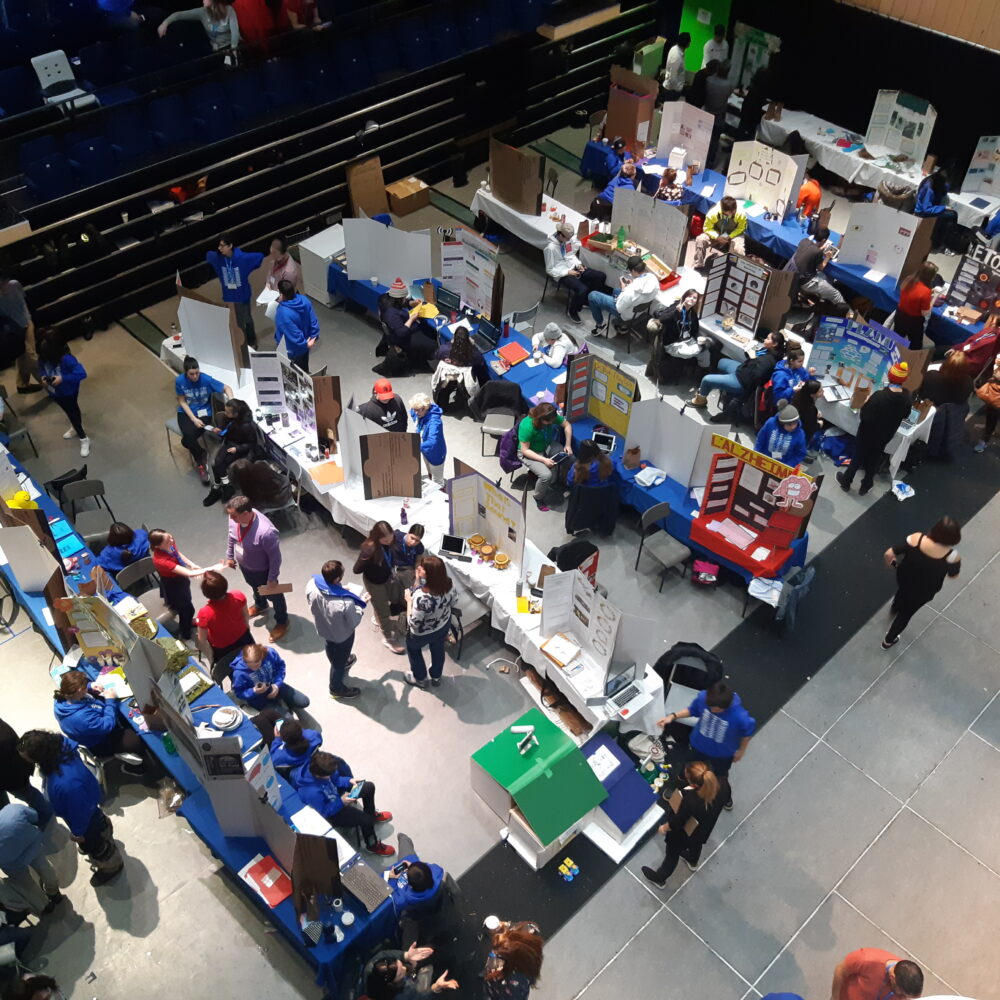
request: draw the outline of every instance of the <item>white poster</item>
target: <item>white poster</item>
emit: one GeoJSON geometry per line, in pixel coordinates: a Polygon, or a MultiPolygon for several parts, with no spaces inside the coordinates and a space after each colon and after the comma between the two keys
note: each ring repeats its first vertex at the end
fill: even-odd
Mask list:
{"type": "Polygon", "coordinates": [[[579,646],[589,660],[606,670],[615,648],[622,612],[596,591],[582,572],[574,571],[549,575],[545,580],[540,635],[546,639],[559,632],[571,637],[579,646]]]}
{"type": "Polygon", "coordinates": [[[861,266],[896,279],[900,278],[914,237],[921,222],[918,218],[880,203],[859,202],[851,206],[849,221],[844,233],[837,259],[839,264],[861,266]]]}
{"type": "MultiPolygon", "coordinates": [[[[465,249],[462,241],[451,238],[442,239],[440,256],[441,264],[441,272],[440,277],[443,285],[457,294],[462,295],[465,271],[465,249]]],[[[453,235],[453,231],[448,230],[449,237],[453,235]]]]}
{"type": "Polygon", "coordinates": [[[186,296],[181,296],[178,305],[178,325],[181,332],[186,354],[197,359],[203,370],[210,367],[218,369],[232,376],[234,384],[238,381],[230,331],[230,311],[228,306],[220,306],[195,300],[186,296]]]}
{"type": "Polygon", "coordinates": [[[525,539],[525,516],[521,501],[478,473],[472,473],[449,480],[451,533],[467,538],[474,534],[480,534],[500,552],[509,556],[514,570],[518,572],[522,563],[525,539]]]}
{"type": "Polygon", "coordinates": [[[735,197],[738,202],[748,200],[783,218],[788,207],[793,204],[797,195],[795,183],[799,168],[794,159],[778,150],[757,141],[734,142],[724,195],[735,197]]]}
{"type": "Polygon", "coordinates": [[[686,152],[684,161],[686,165],[697,163],[703,170],[707,165],[708,153],[715,119],[713,115],[683,101],[664,102],[661,112],[661,120],[656,155],[659,159],[668,159],[674,148],[683,148],[686,152]]]}
{"type": "Polygon", "coordinates": [[[428,279],[433,272],[431,238],[428,231],[412,233],[365,219],[343,219],[348,275],[351,280],[364,280],[374,278],[382,284],[389,285],[397,278],[401,278],[408,286],[415,281],[428,279]]]}
{"type": "Polygon", "coordinates": [[[489,316],[492,309],[493,287],[497,266],[497,247],[473,231],[463,228],[458,231],[463,245],[464,282],[460,293],[464,304],[477,313],[489,316]]]}
{"type": "Polygon", "coordinates": [[[668,267],[675,268],[680,264],[687,240],[689,220],[687,214],[678,207],[656,199],[639,190],[620,188],[616,194],[612,208],[612,233],[624,226],[632,240],[656,254],[668,267]]]}
{"type": "Polygon", "coordinates": [[[38,593],[42,592],[59,565],[48,549],[43,547],[34,531],[26,525],[0,528],[0,559],[8,565],[8,570],[25,592],[38,593]]]}
{"type": "Polygon", "coordinates": [[[285,408],[285,397],[281,363],[276,352],[262,352],[250,350],[249,354],[250,364],[258,406],[267,412],[279,412],[285,408]]]}
{"type": "Polygon", "coordinates": [[[360,439],[362,435],[380,432],[388,432],[374,422],[367,420],[356,410],[349,406],[344,408],[338,426],[338,436],[341,460],[343,464],[345,483],[352,483],[360,486],[362,482],[362,461],[360,439]]]}
{"type": "Polygon", "coordinates": [[[998,163],[1000,163],[1000,135],[980,137],[970,163],[961,188],[962,193],[979,193],[995,196],[1000,192],[1000,176],[998,176],[998,163]]]}
{"type": "Polygon", "coordinates": [[[710,426],[683,414],[668,402],[655,398],[633,403],[627,439],[627,447],[639,446],[643,458],[665,472],[669,478],[686,486],[692,485],[695,463],[703,439],[711,436],[712,430],[710,426]]]}
{"type": "Polygon", "coordinates": [[[880,90],[875,101],[865,138],[865,149],[875,157],[904,154],[918,167],[922,166],[936,119],[936,111],[928,101],[899,91],[880,90]]]}

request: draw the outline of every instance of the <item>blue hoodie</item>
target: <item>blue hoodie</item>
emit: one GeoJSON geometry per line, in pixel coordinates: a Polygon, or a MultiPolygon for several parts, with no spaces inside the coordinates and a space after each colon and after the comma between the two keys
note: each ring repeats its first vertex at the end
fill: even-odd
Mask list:
{"type": "Polygon", "coordinates": [[[932,217],[940,214],[948,208],[946,199],[940,204],[934,202],[934,192],[929,175],[921,181],[918,187],[913,214],[919,217],[932,217]]]}
{"type": "Polygon", "coordinates": [[[105,546],[97,556],[97,563],[114,577],[126,566],[137,560],[149,555],[149,543],[147,530],[139,528],[134,530],[134,539],[128,546],[105,546]],[[129,557],[128,561],[124,557],[127,553],[129,557]]]}
{"type": "Polygon", "coordinates": [[[753,735],[756,727],[755,720],[742,705],[739,695],[734,692],[731,705],[721,713],[714,713],[706,707],[707,692],[701,691],[688,707],[691,716],[699,721],[689,736],[691,749],[707,757],[729,759],[733,757],[743,739],[753,735]]]}
{"type": "Polygon", "coordinates": [[[997,211],[988,222],[985,226],[983,230],[984,235],[990,240],[1000,232],[1000,211],[997,211]]]}
{"type": "Polygon", "coordinates": [[[83,837],[104,798],[98,780],[83,763],[76,751],[77,744],[66,738],[63,742],[63,755],[61,765],[52,773],[43,777],[43,789],[56,815],[65,821],[74,837],[83,837]]]}
{"type": "Polygon", "coordinates": [[[96,698],[89,695],[79,701],[59,700],[54,701],[54,714],[62,732],[77,743],[91,750],[103,755],[117,725],[118,713],[117,703],[112,699],[96,698]]]}
{"type": "Polygon", "coordinates": [[[230,257],[226,257],[217,251],[209,251],[206,255],[206,259],[215,272],[222,287],[223,302],[250,302],[251,290],[249,275],[260,266],[264,258],[263,253],[246,252],[235,246],[230,257]]]}
{"type": "Polygon", "coordinates": [[[57,366],[39,359],[39,373],[44,376],[54,376],[59,375],[63,378],[60,384],[56,386],[45,385],[47,392],[54,397],[67,397],[76,396],[79,392],[80,383],[88,376],[82,364],[71,354],[65,353],[57,366]]]}
{"type": "MultiPolygon", "coordinates": [[[[399,876],[392,877],[388,880],[392,891],[392,900],[398,916],[400,911],[407,908],[411,909],[430,902],[439,888],[444,877],[444,871],[439,865],[428,863],[432,878],[432,885],[429,889],[422,891],[415,891],[409,884],[406,871],[399,876]]],[[[412,863],[420,860],[417,855],[413,854],[399,860],[412,863]]]]}
{"type": "Polygon", "coordinates": [[[303,803],[312,807],[328,820],[336,816],[345,806],[340,796],[350,790],[351,769],[342,761],[337,773],[329,778],[318,778],[310,773],[308,760],[302,767],[292,773],[290,780],[296,788],[303,803]]]}
{"type": "Polygon", "coordinates": [[[279,300],[275,318],[275,345],[279,344],[284,337],[286,344],[286,349],[290,358],[295,358],[309,351],[308,339],[319,338],[320,329],[317,317],[309,300],[303,294],[296,294],[290,301],[279,300]]]}
{"type": "Polygon", "coordinates": [[[30,864],[41,852],[43,838],[39,826],[38,815],[35,810],[25,805],[12,803],[0,808],[0,867],[8,874],[16,873],[30,864]]]}
{"type": "Polygon", "coordinates": [[[442,417],[442,410],[437,404],[431,404],[426,410],[423,415],[418,418],[414,410],[410,409],[410,416],[414,421],[421,438],[420,450],[427,462],[435,466],[443,464],[447,454],[443,430],[442,417]]]}
{"type": "Polygon", "coordinates": [[[232,662],[232,689],[236,696],[256,708],[268,707],[275,700],[268,698],[267,694],[255,694],[253,689],[256,684],[276,685],[280,687],[284,680],[286,671],[285,662],[273,648],[268,648],[258,670],[252,672],[244,660],[242,652],[232,662]]]}
{"type": "Polygon", "coordinates": [[[773,400],[776,406],[781,400],[790,400],[794,393],[810,376],[808,370],[804,366],[791,370],[786,360],[781,360],[776,366],[771,377],[771,386],[773,400]]]}
{"type": "Polygon", "coordinates": [[[641,180],[641,172],[637,167],[635,176],[632,178],[624,177],[620,171],[614,176],[600,195],[602,199],[610,203],[613,203],[616,191],[618,188],[627,186],[631,189],[636,189],[641,180]]]}
{"type": "Polygon", "coordinates": [[[800,420],[794,431],[788,431],[779,421],[779,416],[775,415],[765,422],[758,435],[755,444],[755,450],[794,468],[802,462],[808,450],[805,434],[800,420]]]}
{"type": "Polygon", "coordinates": [[[295,771],[308,762],[314,752],[322,745],[322,735],[317,731],[305,728],[301,731],[308,744],[308,750],[302,754],[293,754],[286,749],[286,745],[280,736],[276,736],[270,747],[271,757],[275,767],[290,767],[295,771]]]}

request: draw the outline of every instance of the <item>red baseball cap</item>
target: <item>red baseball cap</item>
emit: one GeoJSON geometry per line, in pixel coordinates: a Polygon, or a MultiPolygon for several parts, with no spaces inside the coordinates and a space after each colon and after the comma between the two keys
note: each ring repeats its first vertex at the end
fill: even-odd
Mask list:
{"type": "Polygon", "coordinates": [[[373,386],[373,394],[376,398],[384,401],[390,399],[395,395],[390,381],[386,379],[378,379],[373,386]]]}

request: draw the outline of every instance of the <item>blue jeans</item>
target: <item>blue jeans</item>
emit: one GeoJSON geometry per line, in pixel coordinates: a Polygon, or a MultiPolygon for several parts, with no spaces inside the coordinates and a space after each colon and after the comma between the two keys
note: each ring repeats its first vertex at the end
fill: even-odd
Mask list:
{"type": "Polygon", "coordinates": [[[310,699],[304,694],[286,683],[282,683],[279,690],[279,694],[275,700],[283,702],[287,709],[291,711],[308,707],[310,703],[310,699]]]}
{"type": "Polygon", "coordinates": [[[596,326],[602,326],[604,322],[604,317],[603,310],[607,310],[613,318],[621,318],[615,306],[617,294],[613,295],[596,291],[589,293],[587,301],[596,326]]]}
{"type": "Polygon", "coordinates": [[[308,350],[298,355],[289,355],[289,361],[301,369],[305,373],[309,373],[309,351],[308,350]]]}
{"type": "Polygon", "coordinates": [[[741,396],[746,394],[735,373],[742,362],[732,359],[721,359],[718,366],[720,370],[719,374],[706,375],[701,381],[699,388],[699,393],[704,396],[714,389],[718,389],[735,396],[741,396]]]}
{"type": "Polygon", "coordinates": [[[348,639],[341,642],[326,640],[325,645],[326,654],[330,664],[329,689],[330,693],[338,693],[344,690],[348,662],[354,642],[355,636],[353,632],[348,639]]]}
{"type": "Polygon", "coordinates": [[[427,670],[423,654],[423,648],[429,645],[431,657],[430,675],[432,679],[439,679],[443,673],[445,653],[445,646],[449,625],[447,624],[435,632],[424,635],[416,635],[408,634],[406,640],[406,649],[412,674],[416,680],[422,681],[427,678],[427,670]]]}
{"type": "Polygon", "coordinates": [[[284,594],[274,594],[269,597],[260,594],[258,587],[268,582],[268,574],[266,570],[251,570],[240,566],[241,572],[248,585],[252,588],[254,604],[257,608],[263,610],[271,603],[274,609],[276,625],[282,625],[288,623],[288,617],[286,601],[284,594]]]}

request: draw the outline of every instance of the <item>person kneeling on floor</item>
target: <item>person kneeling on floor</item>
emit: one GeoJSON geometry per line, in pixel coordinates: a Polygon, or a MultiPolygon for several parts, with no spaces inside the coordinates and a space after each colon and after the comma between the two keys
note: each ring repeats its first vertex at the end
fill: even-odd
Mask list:
{"type": "Polygon", "coordinates": [[[232,689],[235,695],[253,707],[260,709],[272,706],[276,700],[282,702],[288,710],[296,712],[309,706],[311,699],[285,682],[286,667],[284,661],[275,649],[258,644],[246,645],[232,663],[232,689]]]}

